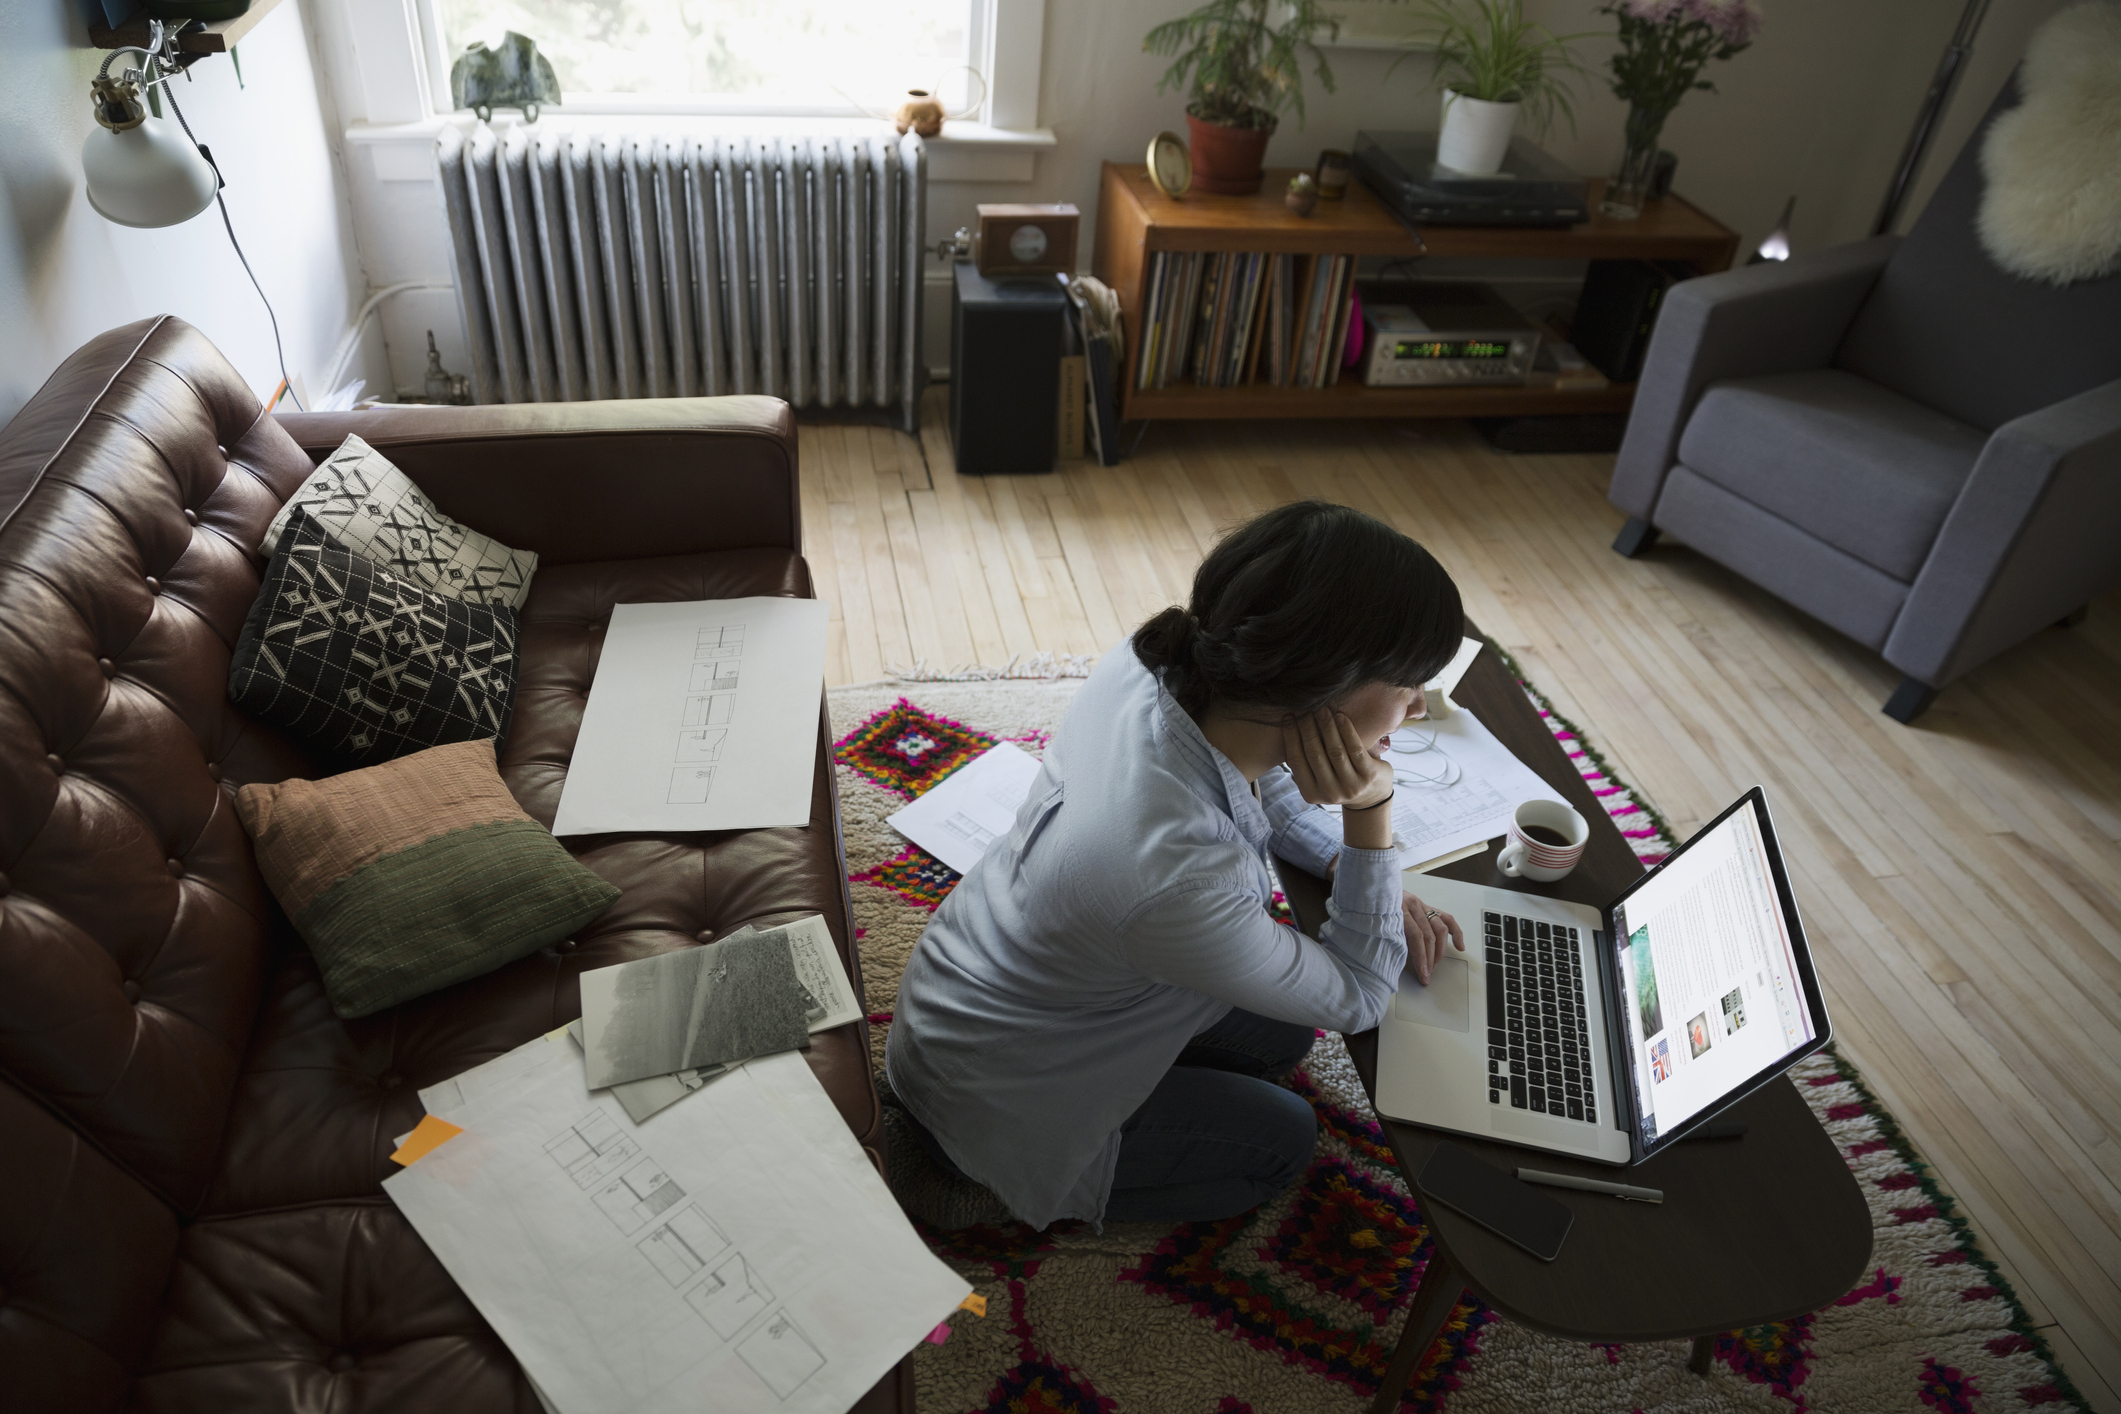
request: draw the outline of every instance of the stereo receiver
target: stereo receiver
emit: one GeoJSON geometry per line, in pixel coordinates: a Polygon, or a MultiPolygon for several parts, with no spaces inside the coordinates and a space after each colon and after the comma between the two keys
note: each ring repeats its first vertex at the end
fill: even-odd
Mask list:
{"type": "Polygon", "coordinates": [[[1357,283],[1367,327],[1364,380],[1370,386],[1473,385],[1523,384],[1534,365],[1542,336],[1541,326],[1518,312],[1489,287],[1478,283],[1430,281],[1361,281],[1357,283]]]}

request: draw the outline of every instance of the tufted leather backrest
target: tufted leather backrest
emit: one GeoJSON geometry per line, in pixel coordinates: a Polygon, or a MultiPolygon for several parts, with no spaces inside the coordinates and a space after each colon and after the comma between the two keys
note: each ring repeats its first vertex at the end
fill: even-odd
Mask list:
{"type": "Polygon", "coordinates": [[[73,355],[0,435],[0,980],[0,1071],[108,1162],[181,1214],[196,1209],[213,1171],[235,1074],[254,1020],[274,911],[231,803],[235,784],[310,772],[304,753],[226,702],[229,656],[261,577],[253,549],[274,512],[310,472],[312,464],[199,332],[163,317],[106,333],[73,355]]]}

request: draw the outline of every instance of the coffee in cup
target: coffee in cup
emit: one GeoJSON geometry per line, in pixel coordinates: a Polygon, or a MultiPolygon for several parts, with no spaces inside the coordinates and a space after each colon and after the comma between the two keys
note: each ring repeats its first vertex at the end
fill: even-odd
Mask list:
{"type": "Polygon", "coordinates": [[[1514,815],[1510,833],[1497,857],[1497,868],[1507,876],[1551,883],[1567,876],[1581,858],[1588,843],[1588,827],[1583,817],[1566,803],[1550,800],[1530,800],[1519,806],[1514,815]]]}

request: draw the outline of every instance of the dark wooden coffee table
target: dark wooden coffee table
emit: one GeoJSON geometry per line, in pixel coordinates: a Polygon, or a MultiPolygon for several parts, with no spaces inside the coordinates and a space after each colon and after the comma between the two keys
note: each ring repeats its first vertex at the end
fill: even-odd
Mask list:
{"type": "MultiPolygon", "coordinates": [[[[1574,1224],[1556,1261],[1545,1263],[1439,1203],[1421,1202],[1435,1245],[1372,1410],[1390,1411],[1467,1287],[1506,1318],[1562,1339],[1607,1342],[1694,1338],[1690,1368],[1705,1374],[1717,1334],[1817,1310],[1851,1289],[1868,1264],[1873,1236],[1869,1210],[1845,1162],[1793,1085],[1772,1082],[1726,1114],[1750,1126],[1742,1139],[1684,1141],[1636,1169],[1623,1170],[1388,1120],[1382,1125],[1410,1187],[1437,1145],[1450,1139],[1506,1172],[1521,1164],[1662,1189],[1662,1206],[1546,1187],[1538,1190],[1575,1210],[1574,1224]]],[[[1494,869],[1494,850],[1437,870],[1438,874],[1602,907],[1643,871],[1632,851],[1493,650],[1483,650],[1453,696],[1590,822],[1591,842],[1579,867],[1556,885],[1509,879],[1494,869]]],[[[1283,863],[1285,889],[1307,933],[1324,918],[1325,883],[1283,863]]],[[[1363,1083],[1374,1101],[1377,1040],[1375,1031],[1346,1038],[1363,1083]]]]}

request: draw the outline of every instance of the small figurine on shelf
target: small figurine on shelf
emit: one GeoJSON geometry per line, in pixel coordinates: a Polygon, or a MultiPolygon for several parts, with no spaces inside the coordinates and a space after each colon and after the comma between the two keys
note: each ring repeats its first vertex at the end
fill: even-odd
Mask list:
{"type": "Polygon", "coordinates": [[[1310,217],[1320,197],[1320,189],[1310,173],[1299,173],[1290,179],[1285,197],[1286,206],[1299,217],[1310,217]]]}
{"type": "Polygon", "coordinates": [[[1335,149],[1323,149],[1318,159],[1315,178],[1321,200],[1335,201],[1344,199],[1351,172],[1350,159],[1348,152],[1335,149]]]}
{"type": "Polygon", "coordinates": [[[536,41],[513,31],[506,32],[499,47],[490,50],[483,41],[471,43],[450,69],[450,86],[454,107],[473,109],[481,121],[490,121],[494,106],[522,108],[526,122],[536,122],[542,104],[560,104],[561,90],[551,63],[538,52],[536,41]]]}

